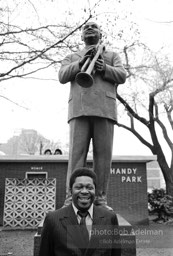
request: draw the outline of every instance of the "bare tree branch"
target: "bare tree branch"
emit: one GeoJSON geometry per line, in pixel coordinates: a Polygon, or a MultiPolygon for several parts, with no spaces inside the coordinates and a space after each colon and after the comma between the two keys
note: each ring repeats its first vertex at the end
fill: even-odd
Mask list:
{"type": "MultiPolygon", "coordinates": [[[[23,74],[10,75],[7,77],[3,77],[5,78],[0,79],[0,81],[3,81],[8,80],[12,78],[21,78],[26,77],[30,75],[38,72],[39,71],[46,69],[51,66],[52,66],[52,63],[51,63],[47,65],[46,65],[43,67],[38,68],[33,70],[34,71],[26,72],[23,74]]],[[[43,80],[45,80],[44,78],[43,80]]]]}
{"type": "Polygon", "coordinates": [[[163,135],[165,139],[171,150],[173,150],[173,144],[168,135],[167,130],[164,124],[163,125],[163,121],[162,123],[161,121],[158,117],[155,119],[157,123],[158,123],[162,130],[163,135]]]}
{"type": "Polygon", "coordinates": [[[117,93],[117,98],[124,106],[131,115],[139,121],[147,126],[149,125],[149,121],[148,121],[144,118],[139,116],[139,115],[134,112],[134,111],[126,101],[117,93]]]}
{"type": "Polygon", "coordinates": [[[129,131],[135,135],[141,142],[151,150],[152,153],[154,148],[153,145],[151,144],[147,141],[133,128],[131,128],[121,123],[117,122],[117,126],[120,127],[121,127],[129,131]]]}
{"type": "MultiPolygon", "coordinates": [[[[16,77],[16,75],[12,76],[10,76],[11,73],[23,67],[28,64],[32,63],[39,58],[43,58],[46,53],[52,49],[56,48],[59,44],[60,45],[72,35],[78,30],[86,23],[87,23],[90,18],[91,18],[91,13],[88,18],[82,23],[71,31],[66,35],[53,44],[41,50],[40,50],[29,52],[29,56],[23,60],[22,60],[6,72],[2,73],[0,73],[0,81],[2,81],[2,78],[7,76],[9,80],[9,78],[16,77]]],[[[22,44],[22,42],[18,42],[21,44],[22,44]]],[[[27,46],[26,44],[25,46],[27,46]]],[[[4,78],[3,80],[5,80],[4,78]]],[[[31,32],[31,29],[30,30],[31,32]]]]}
{"type": "Polygon", "coordinates": [[[164,104],[165,109],[167,114],[168,119],[172,129],[173,131],[173,120],[172,116],[173,108],[173,100],[172,103],[169,107],[167,104],[164,104]]]}
{"type": "Polygon", "coordinates": [[[21,105],[16,102],[13,101],[7,97],[2,95],[0,95],[0,97],[16,105],[17,106],[18,106],[26,110],[30,110],[30,109],[21,105]]]}

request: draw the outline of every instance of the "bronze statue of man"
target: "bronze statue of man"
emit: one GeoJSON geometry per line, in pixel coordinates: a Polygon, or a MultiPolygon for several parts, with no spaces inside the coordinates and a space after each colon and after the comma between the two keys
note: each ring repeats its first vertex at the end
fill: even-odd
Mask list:
{"type": "Polygon", "coordinates": [[[112,158],[113,139],[114,131],[114,125],[117,119],[116,102],[116,96],[117,86],[124,83],[126,79],[126,72],[119,56],[116,52],[112,52],[105,48],[105,49],[96,61],[94,67],[92,76],[93,78],[93,85],[87,88],[79,85],[76,80],[76,75],[80,72],[89,55],[93,56],[97,52],[97,48],[101,41],[102,35],[100,28],[95,22],[88,22],[83,27],[81,37],[85,44],[84,49],[67,56],[62,60],[61,67],[59,71],[59,81],[63,84],[70,82],[71,84],[69,100],[69,105],[68,120],[70,128],[69,158],[67,176],[67,198],[65,204],[68,204],[69,188],[69,178],[72,172],[76,168],[86,166],[86,161],[91,138],[93,145],[93,168],[98,178],[96,191],[95,204],[107,207],[107,190],[112,158]]]}

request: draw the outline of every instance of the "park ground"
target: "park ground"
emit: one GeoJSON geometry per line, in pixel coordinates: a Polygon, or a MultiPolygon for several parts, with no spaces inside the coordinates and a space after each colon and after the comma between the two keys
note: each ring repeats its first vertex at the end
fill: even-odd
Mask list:
{"type": "MultiPolygon", "coordinates": [[[[137,256],[173,256],[173,223],[167,224],[157,224],[152,222],[149,226],[135,227],[134,230],[136,232],[137,250],[137,256]]],[[[17,230],[13,231],[11,230],[4,230],[0,227],[0,256],[5,256],[9,255],[16,256],[33,256],[34,236],[37,230],[17,230]]]]}

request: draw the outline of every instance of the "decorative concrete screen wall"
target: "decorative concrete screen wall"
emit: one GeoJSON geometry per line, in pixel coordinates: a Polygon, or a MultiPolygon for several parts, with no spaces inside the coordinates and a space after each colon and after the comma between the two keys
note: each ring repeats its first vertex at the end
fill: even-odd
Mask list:
{"type": "Polygon", "coordinates": [[[55,209],[56,182],[56,179],[37,179],[39,178],[31,179],[26,179],[6,178],[5,183],[5,194],[4,213],[3,224],[4,228],[14,228],[12,229],[21,228],[36,228],[45,216],[46,213],[55,209]]]}

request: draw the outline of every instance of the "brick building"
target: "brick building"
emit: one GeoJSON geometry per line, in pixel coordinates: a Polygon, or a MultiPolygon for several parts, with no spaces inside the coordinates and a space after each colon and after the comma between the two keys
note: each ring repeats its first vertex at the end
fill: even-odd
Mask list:
{"type": "MultiPolygon", "coordinates": [[[[45,156],[41,156],[22,156],[18,157],[0,156],[0,225],[3,225],[4,209],[5,209],[4,205],[6,204],[8,210],[6,214],[7,218],[13,218],[14,220],[26,214],[31,220],[33,215],[34,217],[31,206],[29,209],[30,215],[25,209],[30,203],[32,206],[32,197],[34,202],[32,207],[36,207],[37,203],[36,200],[39,200],[39,194],[42,198],[44,193],[36,187],[30,188],[29,194],[21,192],[23,188],[22,189],[21,181],[27,179],[31,180],[40,178],[41,179],[56,180],[56,188],[54,193],[55,203],[55,208],[60,208],[63,204],[65,197],[65,191],[66,175],[68,160],[67,156],[57,155],[45,156]],[[5,183],[7,179],[15,180],[20,186],[14,189],[11,184],[6,189],[5,183]],[[20,206],[20,212],[22,209],[25,213],[17,212],[15,208],[17,204],[16,199],[23,203],[23,210],[20,206]],[[13,197],[13,192],[10,192],[10,199],[5,195],[8,191],[15,191],[14,195],[13,197]],[[37,191],[39,191],[37,195],[33,194],[37,191]]],[[[108,192],[108,204],[113,207],[114,210],[132,224],[147,223],[148,221],[148,212],[147,207],[148,203],[147,198],[147,174],[146,167],[147,163],[156,160],[156,156],[119,156],[113,157],[112,166],[110,173],[110,180],[108,192]]],[[[88,159],[88,166],[92,167],[92,159],[88,159]]],[[[45,192],[45,196],[42,201],[46,203],[48,199],[45,192]]],[[[35,214],[38,211],[34,210],[35,214]]]]}

